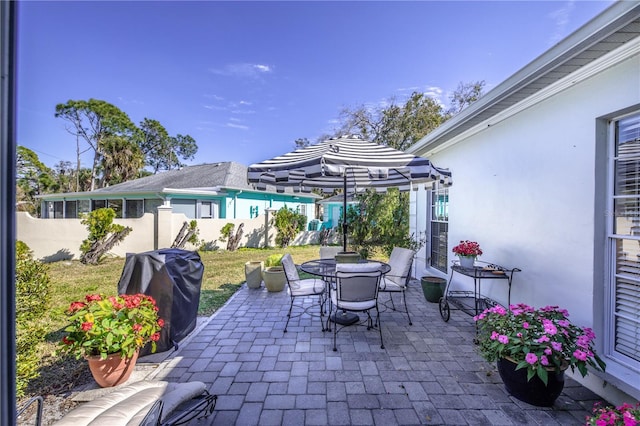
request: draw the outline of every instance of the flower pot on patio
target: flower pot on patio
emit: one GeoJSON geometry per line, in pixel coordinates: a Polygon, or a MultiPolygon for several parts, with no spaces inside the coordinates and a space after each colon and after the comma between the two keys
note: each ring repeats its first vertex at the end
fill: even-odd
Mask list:
{"type": "Polygon", "coordinates": [[[546,407],[552,406],[561,393],[564,387],[564,370],[560,370],[552,368],[547,369],[548,380],[547,384],[543,383],[541,379],[537,376],[533,376],[530,380],[527,377],[527,368],[516,370],[517,363],[508,358],[500,358],[497,362],[498,371],[507,391],[516,398],[531,405],[546,407]]]}
{"type": "Polygon", "coordinates": [[[260,261],[250,261],[245,263],[245,273],[246,281],[248,288],[257,289],[261,287],[262,279],[262,271],[264,266],[264,262],[260,261]]]}
{"type": "Polygon", "coordinates": [[[275,266],[264,269],[262,273],[262,277],[266,287],[269,292],[276,292],[283,291],[286,283],[286,279],[283,267],[281,266],[275,266]]]}
{"type": "Polygon", "coordinates": [[[98,356],[86,356],[89,368],[95,381],[102,387],[113,387],[125,382],[129,379],[135,367],[138,358],[139,350],[136,350],[134,354],[131,358],[123,358],[120,353],[109,354],[105,360],[98,356]]]}
{"type": "Polygon", "coordinates": [[[446,280],[442,278],[438,277],[430,276],[425,276],[421,278],[421,283],[425,299],[429,302],[434,303],[438,303],[443,296],[444,290],[446,284],[446,280]]]}

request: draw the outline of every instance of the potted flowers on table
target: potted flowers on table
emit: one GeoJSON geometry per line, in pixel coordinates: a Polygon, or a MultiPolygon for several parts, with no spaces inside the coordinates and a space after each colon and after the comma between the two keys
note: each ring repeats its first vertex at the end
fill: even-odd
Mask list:
{"type": "Polygon", "coordinates": [[[568,368],[577,369],[584,378],[588,373],[587,365],[604,372],[605,364],[595,352],[592,345],[595,335],[591,329],[578,327],[568,320],[568,312],[556,306],[551,306],[535,309],[525,304],[516,304],[507,309],[499,305],[486,310],[474,318],[478,326],[480,352],[487,361],[497,361],[498,370],[508,392],[518,399],[536,406],[551,406],[564,387],[564,371],[568,368]]]}
{"type": "Polygon", "coordinates": [[[89,367],[96,382],[103,387],[115,386],[126,381],[130,377],[138,357],[139,350],[147,344],[151,343],[151,352],[155,352],[161,329],[164,325],[164,320],[158,317],[158,310],[155,300],[150,296],[142,294],[109,296],[94,294],[85,296],[85,300],[72,302],[66,312],[70,323],[64,330],[66,334],[60,344],[60,352],[72,354],[78,359],[84,357],[89,362],[89,367]]]}
{"type": "Polygon", "coordinates": [[[455,246],[452,250],[459,258],[460,266],[467,268],[473,268],[475,260],[479,256],[483,254],[482,250],[477,242],[466,240],[461,240],[459,244],[455,246]]]}

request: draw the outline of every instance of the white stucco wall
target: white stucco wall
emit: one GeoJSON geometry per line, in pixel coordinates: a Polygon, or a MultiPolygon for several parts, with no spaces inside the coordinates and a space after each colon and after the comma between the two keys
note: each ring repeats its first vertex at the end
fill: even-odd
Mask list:
{"type": "MultiPolygon", "coordinates": [[[[597,169],[606,165],[603,147],[607,140],[596,135],[596,118],[640,104],[640,56],[636,55],[501,122],[493,123],[489,120],[482,131],[449,147],[427,156],[438,166],[451,168],[454,185],[449,188],[449,259],[455,258],[450,250],[460,239],[478,240],[485,254],[480,259],[523,269],[515,275],[511,303],[524,302],[535,306],[558,305],[569,310],[572,321],[583,326],[593,327],[602,334],[604,261],[605,249],[595,241],[603,241],[605,229],[597,226],[607,214],[603,206],[603,182],[596,182],[597,169]]],[[[412,208],[416,211],[414,231],[426,230],[426,191],[412,192],[412,208]]],[[[487,294],[502,302],[506,302],[504,293],[497,284],[492,290],[486,285],[487,294]]],[[[425,266],[424,249],[419,257],[417,276],[434,273],[425,266]]],[[[633,375],[627,374],[625,380],[632,383],[633,375]]],[[[635,389],[640,393],[640,382],[636,381],[635,389]]],[[[451,315],[463,315],[456,310],[451,315]]]]}

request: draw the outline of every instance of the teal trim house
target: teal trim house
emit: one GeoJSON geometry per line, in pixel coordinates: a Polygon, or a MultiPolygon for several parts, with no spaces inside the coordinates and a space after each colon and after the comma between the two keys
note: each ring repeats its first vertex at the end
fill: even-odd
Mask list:
{"type": "Polygon", "coordinates": [[[183,213],[188,219],[250,219],[264,214],[266,209],[278,210],[283,207],[291,208],[307,216],[308,221],[315,219],[315,201],[321,197],[314,194],[280,193],[275,191],[256,191],[247,182],[247,167],[234,161],[183,167],[182,169],[168,171],[88,192],[47,194],[40,197],[42,217],[50,219],[77,218],[82,214],[99,208],[108,207],[113,208],[118,218],[140,218],[146,213],[155,213],[159,206],[171,206],[173,213],[183,213]]]}
{"type": "MultiPolygon", "coordinates": [[[[317,203],[321,206],[322,216],[322,221],[318,229],[332,229],[339,226],[344,206],[344,199],[342,194],[338,194],[318,201],[317,203]]],[[[347,207],[358,205],[358,201],[355,199],[354,194],[347,194],[347,207]]]]}

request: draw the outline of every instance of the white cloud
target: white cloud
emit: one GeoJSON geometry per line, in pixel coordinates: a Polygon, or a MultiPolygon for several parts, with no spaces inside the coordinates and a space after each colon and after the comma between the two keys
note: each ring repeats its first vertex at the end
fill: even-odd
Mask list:
{"type": "Polygon", "coordinates": [[[213,110],[226,110],[227,108],[222,106],[214,105],[210,105],[206,104],[202,106],[206,109],[213,110]]]}
{"type": "Polygon", "coordinates": [[[226,125],[226,127],[227,127],[244,130],[248,130],[249,128],[248,126],[234,123],[230,122],[229,121],[226,125]]]}
{"type": "Polygon", "coordinates": [[[565,37],[567,32],[566,28],[570,20],[571,15],[575,8],[574,0],[569,0],[560,8],[555,10],[549,14],[549,18],[553,21],[555,28],[553,34],[549,37],[549,42],[551,45],[555,44],[565,37]]]}
{"type": "Polygon", "coordinates": [[[221,96],[214,94],[205,94],[202,96],[208,99],[212,99],[216,101],[221,101],[225,99],[221,96]]]}
{"type": "Polygon", "coordinates": [[[273,67],[263,64],[240,63],[226,64],[223,68],[213,68],[209,70],[212,74],[227,76],[232,76],[244,78],[256,78],[263,74],[272,73],[273,71],[273,67]]]}

